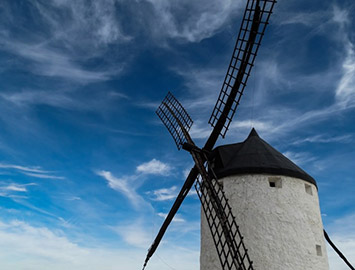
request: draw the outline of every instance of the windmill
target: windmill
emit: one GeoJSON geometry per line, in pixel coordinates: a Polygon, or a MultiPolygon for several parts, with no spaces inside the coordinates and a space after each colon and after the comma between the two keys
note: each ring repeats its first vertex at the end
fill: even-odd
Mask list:
{"type": "Polygon", "coordinates": [[[145,268],[150,258],[156,250],[166,230],[194,183],[199,198],[212,235],[222,269],[254,269],[242,236],[227,199],[210,165],[208,156],[220,135],[224,138],[239,104],[249,77],[266,28],[268,24],[276,0],[248,0],[246,6],[237,40],[223,85],[209,121],[213,129],[203,148],[199,148],[195,145],[188,132],[193,122],[188,114],[179,101],[169,92],[157,110],[157,114],[173,137],[179,150],[182,148],[190,152],[195,164],[188,175],[186,180],[165,220],[147,254],[143,268],[145,268]]]}

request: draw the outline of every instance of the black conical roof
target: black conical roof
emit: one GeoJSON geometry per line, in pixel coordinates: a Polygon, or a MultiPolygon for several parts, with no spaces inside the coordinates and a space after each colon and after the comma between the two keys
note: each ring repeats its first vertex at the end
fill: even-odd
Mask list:
{"type": "Polygon", "coordinates": [[[218,178],[239,174],[259,174],[261,173],[290,176],[302,179],[316,185],[316,181],[308,174],[286,157],[262,139],[259,136],[253,127],[248,137],[244,142],[216,147],[212,152],[211,156],[214,166],[214,170],[218,178]]]}

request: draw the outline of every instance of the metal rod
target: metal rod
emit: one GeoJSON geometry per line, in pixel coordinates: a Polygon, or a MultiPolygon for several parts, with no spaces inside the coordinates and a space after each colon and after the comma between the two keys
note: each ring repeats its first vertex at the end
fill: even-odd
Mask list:
{"type": "Polygon", "coordinates": [[[331,240],[328,235],[326,231],[324,230],[323,230],[325,238],[331,246],[336,252],[343,261],[348,265],[351,270],[355,270],[355,269],[350,263],[347,259],[342,253],[335,245],[331,240]]]}

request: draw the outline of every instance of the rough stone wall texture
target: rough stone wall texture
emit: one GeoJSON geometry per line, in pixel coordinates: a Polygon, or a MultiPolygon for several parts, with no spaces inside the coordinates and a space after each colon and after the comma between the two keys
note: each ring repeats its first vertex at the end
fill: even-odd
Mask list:
{"type": "MultiPolygon", "coordinates": [[[[317,190],[315,186],[303,180],[286,176],[264,175],[239,175],[222,178],[223,188],[230,203],[237,222],[239,226],[251,259],[254,263],[254,269],[263,270],[329,270],[328,261],[324,237],[317,190]],[[281,179],[281,187],[270,187],[269,179],[274,180],[281,179]],[[309,185],[312,191],[312,195],[306,192],[305,185],[309,185]],[[320,246],[322,255],[317,255],[316,245],[320,246]]],[[[204,213],[201,213],[201,245],[200,270],[210,270],[222,269],[217,254],[204,213]]]]}

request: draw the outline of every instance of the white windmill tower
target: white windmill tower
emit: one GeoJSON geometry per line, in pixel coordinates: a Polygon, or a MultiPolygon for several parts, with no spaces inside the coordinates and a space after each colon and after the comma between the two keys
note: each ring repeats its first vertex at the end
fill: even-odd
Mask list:
{"type": "MultiPolygon", "coordinates": [[[[329,268],[319,204],[316,181],[304,171],[258,136],[253,128],[245,142],[220,146],[213,150],[211,158],[211,165],[222,186],[244,238],[244,242],[249,251],[249,255],[252,259],[255,269],[265,269],[282,270],[286,269],[299,270],[328,270],[329,268]]],[[[220,269],[218,255],[216,251],[206,218],[202,217],[201,226],[201,270],[220,269]]]]}

